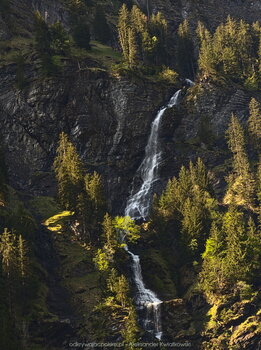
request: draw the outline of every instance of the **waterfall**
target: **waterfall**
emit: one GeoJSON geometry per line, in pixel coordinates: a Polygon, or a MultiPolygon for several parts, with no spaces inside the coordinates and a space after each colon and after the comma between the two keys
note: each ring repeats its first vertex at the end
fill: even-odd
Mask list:
{"type": "Polygon", "coordinates": [[[190,86],[194,86],[195,84],[193,81],[187,78],[186,80],[185,78],[185,82],[190,86]]]}
{"type": "Polygon", "coordinates": [[[145,156],[141,164],[136,173],[135,178],[139,176],[142,181],[140,188],[135,193],[134,187],[127,203],[125,210],[125,215],[130,217],[134,219],[145,219],[149,212],[151,201],[151,193],[152,187],[155,181],[157,181],[158,169],[159,164],[161,160],[161,152],[159,151],[158,138],[159,130],[161,119],[167,109],[172,107],[178,103],[181,91],[182,90],[178,90],[171,98],[167,104],[158,111],[156,117],[152,123],[150,135],[148,141],[145,152],[145,156]]]}
{"type": "MultiPolygon", "coordinates": [[[[125,210],[125,216],[129,216],[134,219],[145,219],[149,212],[151,201],[153,185],[157,179],[158,175],[158,169],[161,158],[161,154],[158,143],[160,123],[165,111],[178,103],[181,92],[179,89],[171,98],[167,104],[158,111],[156,117],[152,123],[150,135],[147,144],[145,152],[145,156],[135,176],[139,176],[142,180],[140,187],[135,192],[134,187],[134,183],[132,192],[127,202],[125,210]]],[[[142,322],[144,329],[154,335],[157,339],[161,339],[162,335],[161,314],[161,310],[160,306],[162,302],[156,295],[154,292],[146,288],[143,281],[141,266],[139,256],[132,253],[126,244],[125,248],[132,260],[132,267],[133,277],[136,289],[135,301],[137,308],[143,312],[142,322]]]]}

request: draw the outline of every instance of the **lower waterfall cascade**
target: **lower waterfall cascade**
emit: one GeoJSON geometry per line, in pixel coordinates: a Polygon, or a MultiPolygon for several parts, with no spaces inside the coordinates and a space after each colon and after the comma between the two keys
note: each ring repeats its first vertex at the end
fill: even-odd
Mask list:
{"type": "MultiPolygon", "coordinates": [[[[151,130],[145,151],[145,156],[134,177],[141,176],[142,182],[137,192],[133,189],[131,194],[127,201],[125,212],[125,216],[128,216],[135,220],[141,219],[145,220],[149,213],[153,187],[158,178],[158,170],[161,159],[161,153],[159,149],[159,144],[158,140],[159,136],[160,123],[165,111],[170,108],[178,104],[182,90],[178,90],[171,98],[166,105],[160,108],[151,126],[151,130]]],[[[135,298],[135,302],[138,310],[142,311],[144,315],[142,318],[142,325],[145,330],[150,333],[159,340],[161,339],[163,333],[161,321],[161,307],[162,301],[157,297],[155,293],[146,287],[143,281],[141,265],[139,256],[132,253],[126,244],[125,248],[126,252],[130,255],[132,262],[131,268],[133,273],[133,278],[136,290],[135,298]]]]}

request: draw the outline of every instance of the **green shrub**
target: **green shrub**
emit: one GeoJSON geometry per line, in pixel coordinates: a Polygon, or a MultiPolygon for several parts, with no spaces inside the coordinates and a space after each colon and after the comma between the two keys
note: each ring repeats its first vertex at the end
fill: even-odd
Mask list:
{"type": "Polygon", "coordinates": [[[178,80],[178,73],[168,67],[164,67],[162,71],[158,75],[160,79],[168,83],[171,83],[176,84],[178,80]]]}

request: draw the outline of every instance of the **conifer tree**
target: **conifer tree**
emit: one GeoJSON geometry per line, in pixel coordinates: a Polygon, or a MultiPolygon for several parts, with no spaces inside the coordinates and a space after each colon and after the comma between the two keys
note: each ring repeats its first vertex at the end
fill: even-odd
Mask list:
{"type": "Polygon", "coordinates": [[[104,201],[102,187],[102,181],[100,173],[99,175],[96,171],[92,174],[87,173],[84,178],[85,188],[85,190],[88,196],[93,203],[96,211],[103,206],[104,201]]]}
{"type": "Polygon", "coordinates": [[[96,9],[93,25],[95,39],[101,42],[106,44],[109,41],[110,37],[110,28],[107,22],[105,14],[102,6],[97,6],[96,9]]]}
{"type": "Polygon", "coordinates": [[[118,30],[119,36],[119,40],[122,50],[124,59],[128,62],[129,54],[129,35],[130,19],[130,15],[127,6],[123,4],[119,12],[118,30]]]}
{"type": "Polygon", "coordinates": [[[178,32],[178,60],[181,71],[184,76],[193,76],[194,74],[193,59],[193,44],[191,36],[191,33],[188,20],[186,19],[179,25],[178,32]]]}
{"type": "Polygon", "coordinates": [[[103,234],[105,239],[106,245],[110,251],[114,252],[116,247],[117,247],[117,239],[115,229],[113,225],[113,221],[109,214],[107,212],[104,217],[104,220],[102,224],[103,228],[103,234]]]}
{"type": "Polygon", "coordinates": [[[16,259],[15,248],[16,250],[15,243],[15,235],[10,232],[9,232],[7,228],[5,228],[0,238],[0,250],[2,263],[2,267],[4,272],[7,276],[9,278],[10,278],[12,273],[15,269],[16,263],[16,259]]]}
{"type": "Polygon", "coordinates": [[[139,6],[134,5],[132,8],[131,13],[131,20],[132,24],[138,33],[144,33],[146,30],[147,32],[147,18],[143,13],[138,7],[139,6]]]}
{"type": "Polygon", "coordinates": [[[198,22],[197,32],[200,43],[200,49],[198,63],[200,69],[203,74],[204,74],[205,78],[209,78],[208,77],[216,74],[215,64],[216,60],[214,53],[212,37],[211,34],[206,28],[202,22],[198,22]]]}
{"type": "Polygon", "coordinates": [[[250,115],[248,121],[248,128],[250,139],[250,141],[254,146],[258,153],[259,152],[261,151],[261,108],[260,104],[256,99],[252,98],[250,102],[249,107],[250,115]]]}
{"type": "Polygon", "coordinates": [[[167,22],[161,12],[157,12],[156,14],[152,14],[152,15],[148,24],[149,24],[149,31],[151,38],[152,45],[153,51],[153,63],[157,65],[164,63],[167,55],[166,49],[167,27],[167,22]]]}
{"type": "Polygon", "coordinates": [[[130,68],[134,68],[138,62],[138,60],[142,60],[145,63],[150,62],[158,65],[162,57],[165,58],[165,47],[167,27],[167,22],[161,13],[153,14],[149,20],[135,4],[132,8],[130,12],[124,3],[119,12],[118,28],[119,40],[123,54],[124,59],[130,68]]]}
{"type": "Polygon", "coordinates": [[[54,54],[68,54],[70,51],[70,42],[68,34],[65,30],[61,23],[62,22],[57,21],[57,22],[50,26],[49,31],[50,31],[51,43],[50,47],[54,54]]]}
{"type": "Polygon", "coordinates": [[[237,117],[233,114],[232,114],[230,123],[228,129],[227,133],[228,139],[228,145],[231,151],[235,156],[234,161],[234,171],[238,174],[242,174],[242,172],[245,172],[245,169],[247,161],[246,158],[247,158],[245,149],[246,143],[243,129],[237,117]]]}
{"type": "Polygon", "coordinates": [[[189,166],[190,172],[191,180],[194,186],[196,186],[195,185],[204,190],[208,190],[207,189],[209,185],[209,179],[207,171],[205,166],[201,158],[198,158],[196,163],[195,164],[194,166],[192,162],[190,162],[190,168],[189,166]]]}
{"type": "Polygon", "coordinates": [[[258,228],[254,221],[252,216],[250,216],[248,220],[247,227],[247,239],[245,244],[246,246],[246,259],[249,270],[249,274],[247,277],[250,283],[254,281],[252,280],[259,274],[261,267],[261,232],[258,228]]]}
{"type": "Polygon", "coordinates": [[[58,184],[58,188],[59,198],[62,204],[65,208],[73,211],[76,207],[75,203],[75,199],[80,192],[82,191],[83,187],[83,166],[81,161],[73,144],[69,140],[68,136],[64,133],[61,133],[58,147],[56,152],[57,154],[54,163],[54,168],[56,177],[58,184]]]}
{"type": "Polygon", "coordinates": [[[36,11],[35,14],[34,18],[35,24],[35,36],[36,46],[39,51],[44,54],[50,53],[51,49],[51,34],[49,30],[48,24],[46,23],[44,19],[41,15],[39,11],[36,11]]]}
{"type": "Polygon", "coordinates": [[[217,28],[213,36],[208,32],[202,23],[199,23],[197,31],[200,42],[200,50],[198,63],[201,71],[204,76],[217,80],[231,79],[235,81],[244,83],[245,87],[251,89],[257,89],[259,84],[258,73],[258,53],[256,35],[260,35],[257,25],[250,26],[242,20],[238,21],[233,19],[229,16],[224,24],[220,24],[217,28]]]}
{"type": "MultiPolygon", "coordinates": [[[[261,203],[261,154],[259,157],[259,161],[257,171],[256,177],[257,187],[257,197],[259,201],[259,206],[261,203]]],[[[261,210],[260,211],[261,213],[261,210]]]]}
{"type": "Polygon", "coordinates": [[[138,55],[142,60],[146,60],[146,53],[148,46],[147,47],[149,40],[150,42],[150,37],[148,32],[148,28],[147,19],[146,17],[140,9],[135,5],[132,8],[130,15],[131,21],[131,27],[135,30],[136,34],[137,57],[138,55]]]}
{"type": "Polygon", "coordinates": [[[17,243],[18,264],[18,266],[19,274],[22,280],[23,285],[24,284],[24,280],[28,272],[28,250],[26,242],[22,237],[23,236],[19,235],[17,243]]]}
{"type": "Polygon", "coordinates": [[[242,204],[252,207],[254,203],[254,179],[250,167],[246,150],[246,143],[243,129],[237,117],[232,114],[230,123],[228,129],[227,133],[228,141],[228,145],[230,149],[233,154],[233,174],[229,178],[229,189],[226,197],[225,198],[225,203],[233,203],[234,200],[235,203],[242,204]]]}
{"type": "Polygon", "coordinates": [[[223,226],[222,228],[226,237],[226,254],[224,260],[225,275],[228,282],[231,283],[235,283],[236,280],[243,280],[246,278],[248,270],[248,265],[245,258],[246,251],[246,247],[245,242],[247,238],[246,233],[246,229],[243,214],[239,211],[233,206],[231,206],[228,212],[224,215],[223,220],[223,226]]]}
{"type": "Polygon", "coordinates": [[[109,270],[109,266],[111,262],[110,258],[107,253],[107,251],[100,249],[98,249],[93,260],[96,266],[99,271],[107,271],[109,270]]]}
{"type": "Polygon", "coordinates": [[[134,348],[132,344],[136,342],[137,341],[137,337],[139,330],[137,324],[138,324],[136,311],[134,307],[135,306],[129,306],[127,315],[125,318],[125,325],[121,333],[124,339],[125,344],[125,348],[128,349],[133,350],[134,348]]]}
{"type": "Polygon", "coordinates": [[[112,268],[109,276],[107,282],[107,286],[109,291],[115,296],[115,300],[123,307],[125,307],[129,306],[130,302],[129,297],[129,285],[127,280],[125,276],[123,275],[118,276],[117,271],[113,268],[112,268]]]}
{"type": "Polygon", "coordinates": [[[253,283],[253,279],[260,267],[261,246],[259,234],[253,219],[250,217],[247,224],[243,213],[238,210],[235,206],[230,206],[228,212],[223,215],[221,224],[214,222],[211,231],[210,236],[206,243],[206,248],[204,254],[202,255],[203,259],[202,271],[200,275],[201,286],[207,295],[216,294],[221,294],[235,287],[238,281],[244,281],[249,283],[253,283]]]}
{"type": "Polygon", "coordinates": [[[90,45],[90,33],[89,26],[87,23],[85,17],[77,19],[77,20],[73,27],[72,35],[74,40],[78,47],[88,50],[91,48],[90,45]]]}
{"type": "Polygon", "coordinates": [[[178,181],[176,177],[173,177],[175,178],[169,180],[165,189],[160,197],[157,210],[162,217],[166,219],[168,218],[169,219],[174,217],[175,213],[180,210],[182,204],[183,206],[184,202],[184,199],[181,194],[179,185],[178,181]]]}
{"type": "Polygon", "coordinates": [[[115,285],[115,289],[116,299],[120,304],[122,307],[126,307],[127,306],[129,301],[128,297],[129,291],[129,287],[128,282],[125,276],[121,275],[122,276],[118,277],[117,283],[115,285]]]}
{"type": "Polygon", "coordinates": [[[129,67],[133,68],[136,66],[137,62],[137,47],[136,38],[136,34],[133,28],[128,28],[128,40],[129,52],[128,61],[129,67]]]}
{"type": "Polygon", "coordinates": [[[186,242],[193,253],[199,252],[198,251],[205,235],[204,231],[202,206],[198,202],[194,201],[189,198],[186,199],[182,213],[183,217],[182,222],[182,233],[184,238],[185,244],[186,242]]]}
{"type": "Polygon", "coordinates": [[[80,228],[82,232],[81,238],[86,239],[90,244],[92,241],[92,239],[89,226],[90,226],[91,218],[93,213],[92,210],[90,201],[87,195],[84,191],[83,191],[79,193],[75,199],[74,210],[76,211],[78,219],[79,219],[82,227],[80,228]]]}
{"type": "Polygon", "coordinates": [[[216,222],[213,222],[211,228],[210,235],[206,242],[206,246],[205,251],[202,255],[203,260],[202,269],[200,275],[200,283],[202,288],[207,295],[210,295],[214,293],[218,294],[222,292],[225,286],[224,264],[225,246],[225,236],[220,227],[216,222]]]}

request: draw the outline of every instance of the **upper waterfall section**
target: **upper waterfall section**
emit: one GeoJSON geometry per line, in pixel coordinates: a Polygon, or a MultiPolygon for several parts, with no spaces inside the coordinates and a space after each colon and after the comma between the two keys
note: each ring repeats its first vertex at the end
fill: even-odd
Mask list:
{"type": "Polygon", "coordinates": [[[148,141],[145,151],[145,156],[140,166],[137,171],[136,176],[140,177],[142,181],[139,188],[135,190],[133,185],[131,194],[127,201],[125,212],[125,216],[129,216],[134,219],[145,219],[148,215],[150,207],[151,201],[153,184],[157,180],[158,176],[158,170],[161,159],[161,153],[158,140],[159,136],[160,123],[165,111],[170,108],[178,104],[181,91],[182,90],[178,90],[171,98],[166,105],[160,108],[152,124],[151,129],[150,135],[148,141]]]}

